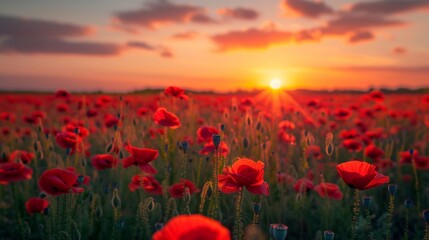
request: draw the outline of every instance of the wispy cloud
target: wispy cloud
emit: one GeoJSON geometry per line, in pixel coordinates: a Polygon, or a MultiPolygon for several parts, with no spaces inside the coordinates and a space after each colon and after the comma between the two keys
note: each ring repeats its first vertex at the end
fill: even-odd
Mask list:
{"type": "Polygon", "coordinates": [[[159,0],[157,1],[153,0],[144,4],[143,7],[138,9],[118,12],[115,16],[115,20],[120,23],[138,26],[152,29],[156,29],[162,25],[178,23],[187,23],[191,22],[200,24],[215,23],[216,21],[209,16],[204,8],[188,4],[179,4],[173,3],[167,0],[159,0]]]}
{"type": "Polygon", "coordinates": [[[259,17],[259,13],[255,10],[250,8],[238,7],[236,8],[226,8],[218,9],[217,12],[218,15],[228,18],[244,20],[254,20],[258,18],[259,17]]]}
{"type": "Polygon", "coordinates": [[[329,14],[333,14],[334,10],[329,6],[322,1],[318,1],[298,0],[282,0],[281,5],[282,9],[286,12],[286,15],[290,15],[290,14],[307,17],[312,18],[316,18],[323,15],[329,14]]]}

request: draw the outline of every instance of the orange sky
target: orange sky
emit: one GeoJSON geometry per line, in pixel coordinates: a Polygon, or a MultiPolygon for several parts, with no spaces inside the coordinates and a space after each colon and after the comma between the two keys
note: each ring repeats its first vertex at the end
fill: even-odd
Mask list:
{"type": "Polygon", "coordinates": [[[334,89],[380,87],[418,87],[429,86],[429,56],[427,26],[429,22],[429,2],[425,0],[404,1],[396,0],[348,1],[343,0],[321,1],[288,0],[274,1],[247,0],[225,1],[168,0],[158,1],[118,1],[114,0],[96,1],[63,1],[41,0],[37,2],[27,2],[0,0],[0,90],[54,90],[59,88],[88,91],[99,90],[120,92],[146,88],[163,87],[171,85],[200,90],[226,91],[266,87],[272,78],[280,78],[286,88],[334,89]]]}

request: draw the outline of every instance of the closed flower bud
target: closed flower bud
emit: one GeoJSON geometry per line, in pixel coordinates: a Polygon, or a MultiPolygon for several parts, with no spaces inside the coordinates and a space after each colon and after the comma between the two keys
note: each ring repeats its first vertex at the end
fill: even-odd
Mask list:
{"type": "Polygon", "coordinates": [[[213,142],[216,148],[220,145],[221,139],[220,135],[218,134],[213,134],[213,142]]]}
{"type": "Polygon", "coordinates": [[[367,208],[369,208],[371,206],[372,202],[372,196],[364,196],[362,199],[363,205],[367,208]]]}
{"type": "Polygon", "coordinates": [[[324,232],[324,240],[333,240],[335,235],[334,232],[333,232],[329,230],[325,231],[324,232]]]}
{"type": "Polygon", "coordinates": [[[188,151],[189,147],[189,142],[187,141],[183,141],[182,144],[182,150],[186,153],[188,151]]]}
{"type": "Polygon", "coordinates": [[[254,202],[256,203],[253,203],[253,210],[255,214],[259,214],[259,213],[261,209],[262,204],[258,202],[254,202]]]}
{"type": "Polygon", "coordinates": [[[224,131],[225,127],[224,123],[223,125],[222,123],[220,126],[222,133],[224,131]]]}
{"type": "Polygon", "coordinates": [[[155,231],[158,231],[162,229],[164,225],[163,223],[159,222],[157,223],[155,223],[155,231]]]}
{"type": "Polygon", "coordinates": [[[277,224],[273,229],[273,236],[274,240],[285,240],[287,236],[288,227],[285,225],[281,224],[277,224]]]}
{"type": "Polygon", "coordinates": [[[84,176],[83,175],[79,175],[78,178],[78,183],[81,184],[84,182],[84,176]]]}
{"type": "Polygon", "coordinates": [[[249,144],[248,139],[245,137],[243,141],[243,145],[245,149],[247,149],[249,144]]]}
{"type": "Polygon", "coordinates": [[[47,208],[43,209],[43,211],[44,215],[48,216],[50,213],[50,209],[48,208],[47,208]]]}
{"type": "Polygon", "coordinates": [[[395,184],[388,184],[388,190],[391,196],[394,196],[396,193],[397,189],[397,185],[395,184]]]}
{"type": "Polygon", "coordinates": [[[43,199],[47,197],[47,194],[45,192],[41,192],[39,195],[39,197],[43,199]]]}

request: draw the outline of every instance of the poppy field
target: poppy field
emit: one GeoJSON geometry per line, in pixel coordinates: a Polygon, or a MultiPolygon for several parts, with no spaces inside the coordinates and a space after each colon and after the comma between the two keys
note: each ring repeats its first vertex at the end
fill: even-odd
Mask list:
{"type": "Polygon", "coordinates": [[[215,240],[268,239],[278,240],[291,239],[303,240],[362,239],[429,239],[429,95],[415,94],[384,93],[376,90],[363,93],[331,93],[272,90],[251,93],[217,94],[189,93],[178,87],[168,87],[161,92],[117,94],[77,94],[62,90],[49,94],[1,93],[0,101],[0,239],[135,239],[174,240],[211,239],[215,240]]]}

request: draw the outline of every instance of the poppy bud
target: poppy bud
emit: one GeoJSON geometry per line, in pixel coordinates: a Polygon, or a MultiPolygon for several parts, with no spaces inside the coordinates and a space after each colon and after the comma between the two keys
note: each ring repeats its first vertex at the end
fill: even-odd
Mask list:
{"type": "Polygon", "coordinates": [[[66,150],[66,154],[69,155],[71,152],[71,148],[69,146],[66,150]]]}
{"type": "Polygon", "coordinates": [[[391,196],[394,196],[396,193],[397,189],[397,185],[395,184],[388,184],[388,190],[391,196]]]}
{"type": "Polygon", "coordinates": [[[185,153],[188,151],[189,147],[189,142],[187,141],[183,141],[182,144],[182,149],[184,152],[185,153]]]}
{"type": "Polygon", "coordinates": [[[50,213],[50,209],[48,208],[47,208],[43,209],[43,211],[44,215],[48,216],[50,213]]]}
{"type": "Polygon", "coordinates": [[[168,149],[168,144],[165,144],[164,147],[164,148],[167,153],[168,149]]]}
{"type": "Polygon", "coordinates": [[[324,232],[324,240],[333,240],[335,235],[334,232],[333,232],[329,230],[325,231],[324,232]]]}
{"type": "Polygon", "coordinates": [[[256,126],[256,130],[259,130],[261,127],[261,122],[258,122],[256,126]]]}
{"type": "Polygon", "coordinates": [[[253,210],[255,214],[259,214],[259,213],[261,209],[262,204],[258,202],[254,202],[256,203],[253,203],[253,210]]]}
{"type": "Polygon", "coordinates": [[[79,185],[83,183],[84,181],[84,176],[83,175],[79,175],[78,177],[78,181],[79,185]]]}
{"type": "Polygon", "coordinates": [[[365,196],[362,198],[363,204],[366,208],[369,208],[371,206],[372,202],[372,196],[365,196]]]}
{"type": "Polygon", "coordinates": [[[222,124],[220,126],[222,132],[224,132],[225,126],[226,125],[222,124]]]}
{"type": "Polygon", "coordinates": [[[276,224],[273,229],[273,236],[274,240],[285,240],[287,236],[288,227],[286,225],[280,224],[276,224]]]}
{"type": "Polygon", "coordinates": [[[220,145],[221,139],[220,135],[218,134],[213,134],[213,142],[216,148],[220,145]]]}
{"type": "Polygon", "coordinates": [[[428,225],[429,223],[429,209],[424,209],[426,210],[423,210],[422,214],[424,219],[428,225]]]}
{"type": "Polygon", "coordinates": [[[249,145],[248,140],[246,136],[243,141],[243,145],[246,150],[248,147],[248,143],[249,145]]]}
{"type": "Polygon", "coordinates": [[[43,199],[47,197],[47,194],[45,192],[41,192],[39,195],[39,197],[43,199]]]}
{"type": "Polygon", "coordinates": [[[413,205],[413,201],[410,199],[406,199],[404,202],[404,206],[408,209],[412,207],[413,205]]]}
{"type": "Polygon", "coordinates": [[[155,223],[155,231],[158,231],[162,229],[164,225],[163,223],[159,222],[157,223],[155,223]]]}

